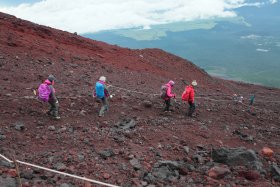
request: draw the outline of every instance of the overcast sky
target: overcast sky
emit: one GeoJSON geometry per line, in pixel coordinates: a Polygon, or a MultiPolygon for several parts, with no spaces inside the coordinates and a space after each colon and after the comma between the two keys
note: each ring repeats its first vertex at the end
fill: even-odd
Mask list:
{"type": "Polygon", "coordinates": [[[262,6],[266,4],[271,4],[278,3],[277,0],[261,0],[257,1],[251,0],[77,0],[6,0],[6,2],[0,2],[0,11],[14,15],[20,18],[25,19],[40,24],[67,31],[72,32],[77,32],[80,34],[105,30],[140,27],[146,29],[153,25],[175,22],[182,21],[190,21],[200,19],[204,19],[220,17],[232,17],[237,16],[234,9],[244,6],[262,6]]]}

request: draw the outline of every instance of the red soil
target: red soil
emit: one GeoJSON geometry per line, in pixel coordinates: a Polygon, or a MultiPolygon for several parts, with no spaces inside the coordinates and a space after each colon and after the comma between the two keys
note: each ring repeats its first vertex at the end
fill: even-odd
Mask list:
{"type": "MultiPolygon", "coordinates": [[[[113,184],[124,186],[143,186],[147,185],[143,180],[143,174],[149,172],[157,160],[192,160],[192,156],[202,147],[205,151],[220,147],[244,147],[260,152],[263,147],[270,147],[275,154],[270,158],[262,158],[267,172],[269,167],[270,159],[280,166],[280,121],[279,116],[280,90],[266,87],[219,79],[210,76],[192,63],[186,60],[158,49],[133,50],[92,40],[66,32],[39,25],[0,13],[0,133],[7,137],[0,141],[0,153],[8,157],[52,168],[58,163],[63,163],[67,172],[113,184]],[[137,93],[111,87],[111,93],[116,94],[110,102],[110,111],[103,118],[99,118],[97,114],[100,107],[90,95],[95,81],[102,75],[106,76],[110,84],[133,91],[154,94],[158,94],[161,85],[171,79],[176,82],[174,91],[177,95],[177,102],[173,104],[175,111],[167,114],[162,112],[164,105],[163,101],[157,96],[137,93]],[[36,88],[49,74],[53,74],[61,81],[55,85],[60,104],[61,121],[54,121],[45,114],[49,105],[28,97],[32,95],[32,88],[36,88]],[[189,81],[197,79],[196,99],[197,109],[194,118],[189,118],[184,116],[188,106],[179,99],[185,87],[181,80],[189,81]],[[247,112],[248,99],[242,104],[234,104],[230,98],[233,93],[241,94],[247,99],[252,92],[256,97],[254,104],[256,115],[252,115],[247,112]],[[114,130],[115,125],[123,119],[134,119],[137,127],[117,134],[114,130]],[[142,169],[136,171],[129,162],[133,158],[137,158],[142,163],[142,169]],[[99,153],[107,149],[112,149],[115,155],[106,159],[102,159],[99,153]],[[25,129],[20,131],[15,129],[14,124],[24,124],[25,129]],[[250,141],[240,137],[237,132],[253,137],[250,141]],[[191,149],[188,155],[183,151],[183,146],[187,146],[191,149]],[[49,130],[49,126],[55,126],[55,131],[49,130]],[[83,155],[84,159],[79,160],[77,155],[83,155]],[[144,106],[147,101],[152,107],[144,106]],[[123,137],[122,141],[116,140],[123,137]]],[[[187,181],[192,177],[196,186],[225,184],[238,185],[261,186],[280,185],[271,181],[269,173],[263,175],[255,181],[249,180],[237,174],[232,169],[232,177],[215,180],[207,176],[207,172],[198,172],[211,159],[206,157],[206,161],[197,166],[197,170],[189,171],[178,180],[158,182],[156,186],[185,186],[192,183],[187,181]]],[[[31,186],[58,186],[64,182],[71,183],[75,186],[83,186],[84,182],[60,175],[42,171],[38,174],[34,174],[34,179],[24,181],[31,186]],[[45,174],[47,180],[37,178],[45,174]]],[[[5,174],[5,169],[0,167],[0,176],[5,174]]],[[[20,170],[26,171],[26,166],[20,166],[20,170]]]]}

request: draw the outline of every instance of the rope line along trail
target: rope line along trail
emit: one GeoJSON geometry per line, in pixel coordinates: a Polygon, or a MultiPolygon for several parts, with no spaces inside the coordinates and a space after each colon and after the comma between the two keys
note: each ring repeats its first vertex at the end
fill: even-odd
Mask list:
{"type": "MultiPolygon", "coordinates": [[[[147,93],[136,91],[131,90],[116,86],[108,84],[107,83],[108,87],[113,87],[117,89],[123,90],[134,93],[144,94],[154,96],[160,96],[160,94],[147,93]]],[[[204,99],[212,101],[221,102],[233,102],[233,100],[231,99],[214,99],[207,97],[203,97],[197,96],[199,97],[195,97],[199,99],[204,99]]],[[[263,111],[261,110],[264,110],[251,105],[248,105],[242,102],[237,102],[239,103],[248,108],[248,107],[253,108],[257,110],[263,111]]],[[[280,101],[265,101],[265,103],[280,103],[280,101]]],[[[225,96],[231,97],[233,96],[227,95],[225,96]]],[[[182,102],[181,100],[180,102],[182,102]]]]}
{"type": "MultiPolygon", "coordinates": [[[[108,84],[109,87],[113,87],[119,89],[119,90],[123,90],[134,93],[149,95],[154,96],[160,96],[160,94],[146,93],[138,91],[135,91],[120,87],[108,84]]],[[[218,101],[222,102],[233,101],[229,99],[228,100],[224,100],[218,99],[220,100],[210,98],[208,97],[195,97],[197,98],[201,98],[214,101],[218,101]]],[[[280,101],[264,101],[267,103],[280,103],[280,101]]],[[[230,95],[224,95],[230,97],[232,96],[230,95]]]]}
{"type": "MultiPolygon", "coordinates": [[[[123,90],[128,92],[140,94],[154,96],[160,96],[160,94],[151,93],[147,93],[139,91],[132,90],[109,84],[106,84],[109,86],[107,87],[111,87],[115,88],[119,90],[123,90]]],[[[21,96],[23,97],[10,98],[4,99],[0,99],[0,101],[12,100],[19,99],[37,99],[37,96],[21,96]]],[[[75,96],[60,96],[56,97],[59,99],[74,99],[87,97],[89,96],[82,96],[79,95],[75,96]]],[[[223,102],[232,101],[231,99],[223,99],[225,100],[219,99],[214,99],[207,97],[206,97],[199,96],[195,98],[200,98],[210,100],[219,102],[223,102]]],[[[264,101],[266,103],[280,103],[280,100],[275,100],[277,101],[264,101]]],[[[232,95],[223,95],[225,96],[232,97],[232,95]]],[[[263,96],[257,96],[260,97],[265,97],[263,96]]],[[[247,99],[245,100],[250,100],[251,99],[247,99]]],[[[258,101],[258,102],[262,102],[263,101],[258,101]]],[[[245,98],[243,99],[244,101],[245,99],[245,98]]]]}
{"type": "Polygon", "coordinates": [[[119,90],[123,90],[134,93],[142,94],[154,96],[160,96],[160,94],[146,93],[138,91],[135,91],[123,88],[115,86],[108,84],[108,87],[113,87],[119,89],[119,90]]]}
{"type": "MultiPolygon", "coordinates": [[[[0,99],[0,101],[6,101],[20,99],[33,99],[31,100],[36,99],[38,99],[37,96],[24,96],[20,97],[17,97],[4,99],[0,99]]],[[[89,96],[71,96],[65,97],[67,96],[59,96],[56,98],[61,99],[74,99],[87,97],[89,96]]]]}
{"type": "MultiPolygon", "coordinates": [[[[160,96],[160,94],[147,93],[136,91],[131,90],[123,88],[116,86],[111,85],[107,84],[111,87],[117,88],[118,89],[123,90],[134,93],[144,94],[154,96],[160,96]]],[[[223,102],[232,102],[232,100],[230,99],[214,99],[207,97],[202,97],[199,96],[195,98],[210,100],[212,101],[223,102]]],[[[264,101],[267,103],[280,103],[280,101],[264,101]]],[[[251,107],[258,109],[256,107],[252,106],[251,107]]],[[[232,96],[229,95],[225,95],[230,97],[232,96]]],[[[247,105],[242,103],[244,105],[249,106],[251,105],[247,105]]]]}
{"type": "MultiPolygon", "coordinates": [[[[15,162],[23,165],[25,165],[36,168],[40,169],[54,173],[55,173],[67,176],[73,178],[79,179],[85,181],[86,181],[97,184],[110,187],[121,187],[119,186],[118,186],[102,182],[91,179],[84,177],[82,177],[75,175],[63,172],[58,171],[44,167],[33,164],[32,164],[25,162],[17,160],[15,160],[15,162]]],[[[0,153],[0,157],[4,159],[5,160],[10,163],[14,163],[14,161],[11,160],[1,154],[0,153]]]]}
{"type": "MultiPolygon", "coordinates": [[[[109,84],[107,84],[108,87],[112,87],[117,89],[118,90],[123,90],[131,93],[135,93],[139,94],[148,95],[153,97],[160,96],[160,94],[151,93],[147,93],[139,91],[132,90],[116,86],[109,84]]],[[[208,97],[206,97],[198,96],[197,99],[203,99],[218,102],[232,102],[232,99],[215,99],[208,97]]],[[[19,99],[38,99],[36,95],[35,97],[34,95],[32,96],[25,96],[14,98],[0,99],[0,101],[5,101],[19,99]]],[[[82,96],[79,95],[75,96],[64,96],[56,97],[59,99],[74,99],[87,97],[89,96],[82,96]]],[[[259,101],[257,102],[274,103],[276,104],[280,103],[280,101],[259,101]]],[[[243,103],[241,103],[242,105],[253,108],[260,110],[263,110],[251,105],[247,105],[243,103]]],[[[223,95],[226,96],[231,97],[233,96],[227,95],[223,95]]],[[[250,100],[251,99],[246,99],[246,100],[250,100]]],[[[245,100],[245,98],[243,99],[245,100]]]]}

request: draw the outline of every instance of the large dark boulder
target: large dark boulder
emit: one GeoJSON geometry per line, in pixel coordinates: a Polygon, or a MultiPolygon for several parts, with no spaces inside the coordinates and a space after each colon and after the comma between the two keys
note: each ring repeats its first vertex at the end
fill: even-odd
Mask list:
{"type": "Polygon", "coordinates": [[[230,166],[245,166],[251,169],[253,169],[263,172],[263,166],[256,154],[255,151],[254,151],[250,149],[248,150],[242,147],[238,148],[234,148],[228,149],[230,148],[224,148],[214,149],[212,153],[212,157],[214,162],[222,163],[227,165],[230,166]]]}

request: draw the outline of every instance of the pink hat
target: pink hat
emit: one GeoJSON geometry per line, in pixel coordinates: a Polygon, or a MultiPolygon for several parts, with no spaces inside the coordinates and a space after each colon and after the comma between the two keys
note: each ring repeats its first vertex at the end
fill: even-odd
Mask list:
{"type": "Polygon", "coordinates": [[[171,80],[167,83],[170,84],[172,87],[175,83],[175,82],[171,80]]]}

